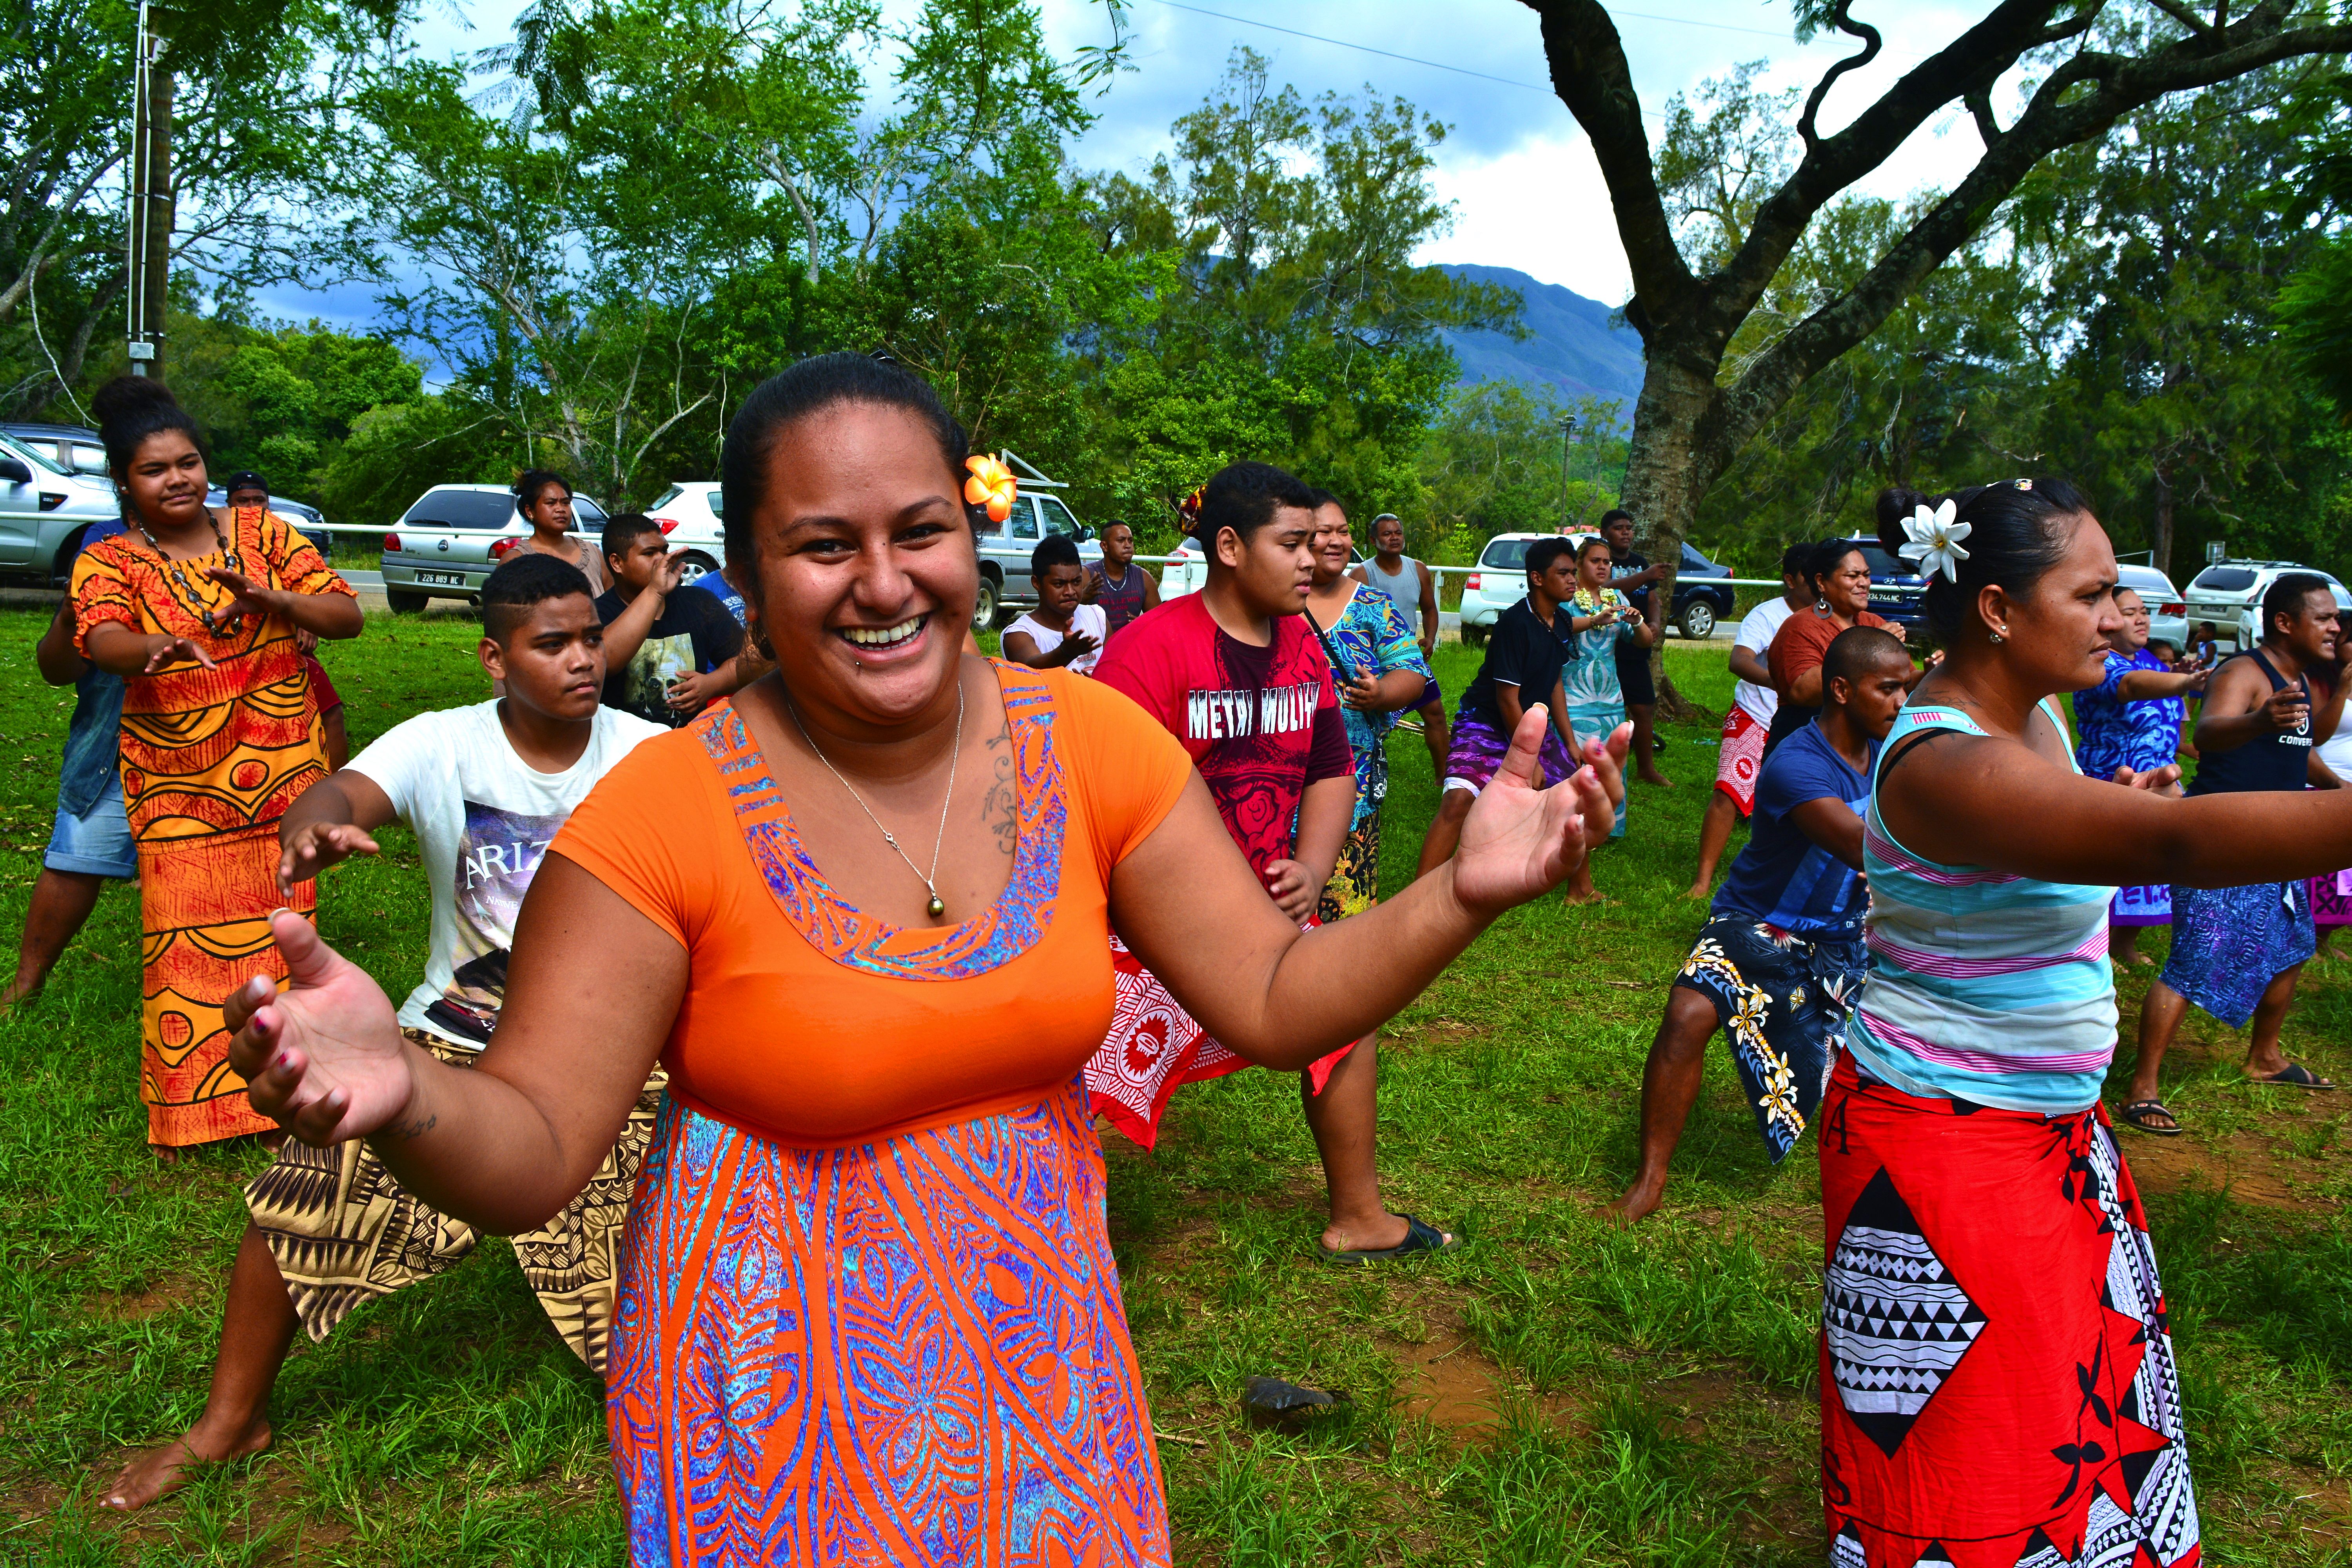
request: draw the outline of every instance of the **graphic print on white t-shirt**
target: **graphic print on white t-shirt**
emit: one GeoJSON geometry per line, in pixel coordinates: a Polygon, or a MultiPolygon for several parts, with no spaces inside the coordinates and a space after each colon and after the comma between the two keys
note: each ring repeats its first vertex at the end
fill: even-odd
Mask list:
{"type": "Polygon", "coordinates": [[[454,888],[455,941],[449,957],[454,976],[441,996],[427,1006],[426,1016],[438,1031],[486,1046],[503,1002],[511,933],[525,891],[546,850],[570,814],[527,816],[468,800],[464,802],[465,822],[454,888]]]}

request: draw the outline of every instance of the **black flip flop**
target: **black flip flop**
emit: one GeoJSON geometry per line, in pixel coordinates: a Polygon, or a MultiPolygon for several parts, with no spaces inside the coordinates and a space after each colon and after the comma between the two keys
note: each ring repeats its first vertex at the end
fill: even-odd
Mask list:
{"type": "Polygon", "coordinates": [[[1378,1249],[1323,1249],[1323,1260],[1328,1263],[1351,1266],[1400,1260],[1416,1253],[1441,1253],[1454,1250],[1461,1245],[1461,1237],[1449,1237],[1416,1216],[1408,1214],[1403,1215],[1408,1226],[1408,1233],[1403,1241],[1392,1247],[1378,1249]]]}
{"type": "Polygon", "coordinates": [[[2160,1100],[2151,1099],[2117,1105],[2117,1116],[2127,1125],[2143,1133],[2159,1137],[2179,1136],[2183,1131],[2177,1119],[2160,1100]],[[2152,1113],[2160,1114],[2174,1121],[2172,1126],[2153,1125],[2147,1119],[2152,1113]]]}
{"type": "Polygon", "coordinates": [[[2291,1087],[2310,1090],[2333,1090],[2336,1086],[2333,1083],[2319,1078],[2300,1063],[2291,1063],[2277,1074],[2263,1076],[2250,1076],[2252,1082],[2279,1087],[2291,1087]]]}

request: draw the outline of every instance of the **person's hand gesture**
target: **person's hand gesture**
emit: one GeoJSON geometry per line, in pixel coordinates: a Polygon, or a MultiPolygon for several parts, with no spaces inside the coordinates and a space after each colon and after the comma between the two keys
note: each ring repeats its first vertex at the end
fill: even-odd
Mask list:
{"type": "Polygon", "coordinates": [[[316,633],[307,628],[298,626],[295,631],[294,641],[298,654],[304,656],[314,655],[320,640],[316,633]]]}
{"type": "Polygon", "coordinates": [[[1286,915],[1295,921],[1303,923],[1315,908],[1319,889],[1311,882],[1307,868],[1296,860],[1285,858],[1268,862],[1263,875],[1270,896],[1286,915]]]}
{"type": "Polygon", "coordinates": [[[234,596],[232,613],[260,617],[283,609],[292,596],[287,591],[270,588],[243,574],[217,567],[206,570],[206,578],[230,590],[234,596]]]}
{"type": "Polygon", "coordinates": [[[1368,710],[1379,700],[1379,679],[1370,673],[1352,676],[1340,684],[1339,696],[1343,706],[1360,710],[1368,710]]]}
{"type": "Polygon", "coordinates": [[[686,672],[674,677],[666,689],[667,704],[673,710],[698,714],[708,703],[727,693],[724,689],[724,679],[718,670],[704,673],[686,672]]]}
{"type": "Polygon", "coordinates": [[[148,637],[149,653],[142,673],[152,675],[170,666],[192,662],[208,669],[216,668],[216,664],[204,647],[194,639],[153,633],[148,637]]]}
{"type": "Polygon", "coordinates": [[[1091,633],[1073,629],[1066,635],[1056,651],[1065,655],[1063,661],[1065,665],[1074,662],[1097,647],[1097,640],[1091,633]]]}
{"type": "Polygon", "coordinates": [[[2300,685],[2284,687],[2273,692],[2262,709],[2267,721],[2276,732],[2285,733],[2294,731],[2308,719],[2309,700],[2300,685]]]}
{"type": "Polygon", "coordinates": [[[289,988],[282,993],[265,976],[254,976],[224,1003],[224,1024],[232,1033],[227,1057],[233,1069],[247,1079],[250,1104],[307,1143],[322,1148],[393,1125],[415,1091],[414,1073],[391,1002],[369,974],[330,949],[304,918],[282,909],[271,916],[271,930],[290,973],[289,988]]]}
{"type": "Polygon", "coordinates": [[[667,597],[679,587],[687,563],[684,553],[673,552],[666,556],[652,586],[667,597]]]}
{"type": "Polygon", "coordinates": [[[1539,751],[1549,720],[1543,704],[1534,704],[1523,713],[1500,768],[1469,809],[1453,864],[1454,897],[1465,907],[1489,918],[1558,886],[1583,863],[1591,846],[1606,841],[1614,826],[1614,802],[1623,796],[1622,765],[1631,742],[1631,724],[1622,724],[1604,741],[1590,740],[1583,744],[1584,768],[1551,788],[1540,787],[1539,751]]]}
{"type": "Polygon", "coordinates": [[[2118,766],[2112,776],[2112,783],[2173,798],[2183,797],[2180,768],[2177,762],[2142,772],[2118,766]]]}
{"type": "Polygon", "coordinates": [[[2202,696],[2212,671],[2209,669],[2192,667],[2188,672],[2191,678],[2183,687],[2179,695],[2186,697],[2202,696]]]}
{"type": "Polygon", "coordinates": [[[289,894],[296,884],[313,879],[320,871],[355,854],[373,855],[379,853],[379,844],[363,829],[349,824],[311,824],[298,827],[283,843],[277,883],[282,894],[289,894]]]}

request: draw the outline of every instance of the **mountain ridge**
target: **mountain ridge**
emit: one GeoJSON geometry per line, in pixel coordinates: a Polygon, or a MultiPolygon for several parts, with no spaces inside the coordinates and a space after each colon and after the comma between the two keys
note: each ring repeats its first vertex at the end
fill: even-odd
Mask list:
{"type": "Polygon", "coordinates": [[[1438,268],[1451,278],[1470,282],[1494,284],[1518,291],[1525,302],[1523,321],[1530,336],[1518,342],[1498,331],[1446,331],[1443,335],[1460,363],[1463,384],[1499,378],[1551,388],[1570,400],[1587,395],[1620,401],[1620,420],[1629,423],[1643,374],[1643,352],[1639,335],[1627,326],[1612,323],[1615,310],[1559,285],[1544,283],[1515,268],[1451,263],[1438,268]]]}

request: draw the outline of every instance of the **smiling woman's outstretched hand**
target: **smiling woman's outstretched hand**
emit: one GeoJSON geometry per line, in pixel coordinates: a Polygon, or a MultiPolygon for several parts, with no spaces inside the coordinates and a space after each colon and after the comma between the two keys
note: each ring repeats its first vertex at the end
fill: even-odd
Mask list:
{"type": "Polygon", "coordinates": [[[1549,717],[1539,703],[1522,714],[1501,767],[1469,811],[1454,857],[1366,912],[1305,933],[1268,899],[1228,833],[1197,773],[1158,828],[1113,869],[1109,890],[1113,924],[1127,945],[1206,1030],[1233,1053],[1265,1066],[1294,1071],[1381,1025],[1400,1011],[1500,913],[1553,889],[1575,872],[1612,828],[1631,726],[1583,745],[1586,766],[1551,788],[1539,788],[1538,752],[1549,717]]]}
{"type": "Polygon", "coordinates": [[[1539,748],[1549,722],[1544,705],[1537,703],[1522,713],[1502,765],[1469,809],[1451,866],[1454,897],[1487,921],[1559,885],[1583,863],[1593,847],[1606,841],[1614,826],[1614,803],[1622,794],[1622,769],[1633,727],[1622,723],[1605,740],[1584,740],[1581,759],[1589,764],[1549,790],[1540,785],[1539,748]]]}
{"type": "Polygon", "coordinates": [[[256,976],[234,992],[224,1005],[224,1021],[233,1035],[228,1055],[232,1068],[247,1080],[251,1104],[308,1143],[322,1147],[386,1129],[409,1101],[415,1088],[413,1067],[391,1003],[369,973],[329,948],[306,919],[282,909],[271,917],[272,932],[289,970],[289,987],[282,993],[266,978],[256,976]]]}

